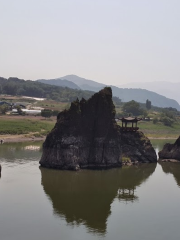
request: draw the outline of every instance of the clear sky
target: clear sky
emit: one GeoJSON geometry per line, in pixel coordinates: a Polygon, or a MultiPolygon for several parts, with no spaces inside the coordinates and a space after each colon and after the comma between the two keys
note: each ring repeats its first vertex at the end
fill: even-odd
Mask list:
{"type": "Polygon", "coordinates": [[[41,78],[55,78],[70,74],[73,74],[107,84],[119,85],[127,82],[164,81],[180,82],[180,0],[0,0],[0,76],[7,78],[11,76],[20,78],[33,80],[41,78]]]}

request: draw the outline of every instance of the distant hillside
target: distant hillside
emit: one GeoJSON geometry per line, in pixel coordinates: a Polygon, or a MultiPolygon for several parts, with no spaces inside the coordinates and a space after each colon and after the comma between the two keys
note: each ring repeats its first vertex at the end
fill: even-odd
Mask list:
{"type": "Polygon", "coordinates": [[[164,108],[167,107],[172,107],[178,109],[176,110],[180,110],[180,106],[177,101],[165,97],[161,95],[154,92],[143,89],[136,89],[120,88],[112,86],[111,85],[114,96],[120,97],[123,102],[127,102],[133,100],[134,100],[141,103],[145,103],[147,99],[150,100],[152,105],[155,106],[164,108]]]}
{"type": "Polygon", "coordinates": [[[165,96],[168,98],[175,99],[180,105],[180,96],[179,92],[180,86],[180,82],[173,82],[161,81],[158,81],[154,82],[137,82],[120,85],[117,87],[124,88],[138,88],[145,89],[151,91],[153,91],[157,93],[165,96]]]}
{"type": "Polygon", "coordinates": [[[60,79],[65,79],[70,81],[74,83],[79,86],[82,90],[88,90],[97,92],[98,91],[105,87],[106,85],[101,83],[95,82],[97,81],[90,80],[83,78],[80,77],[75,75],[66,75],[68,76],[60,77],[60,79]]]}
{"type": "Polygon", "coordinates": [[[38,79],[40,80],[36,80],[39,82],[51,85],[59,86],[63,87],[67,87],[73,89],[81,89],[80,87],[73,82],[65,79],[61,80],[63,79],[47,79],[49,80],[43,79],[38,79]]]}
{"type": "MultiPolygon", "coordinates": [[[[121,88],[114,86],[110,86],[112,87],[113,95],[120,98],[123,102],[128,102],[126,101],[134,100],[141,103],[145,103],[148,98],[152,103],[152,105],[159,107],[172,107],[178,109],[176,110],[180,110],[180,106],[177,101],[173,100],[173,96],[172,99],[170,99],[164,96],[163,92],[161,93],[162,95],[156,93],[152,91],[149,91],[145,89],[136,89],[132,88],[132,89],[125,88],[121,88]]],[[[61,79],[66,79],[74,83],[84,90],[98,91],[107,85],[100,83],[94,81],[79,77],[75,75],[68,75],[60,78],[61,79]]],[[[157,84],[156,87],[161,86],[163,90],[163,84],[157,84]]],[[[180,85],[179,87],[176,91],[180,90],[180,85]]],[[[170,89],[169,92],[171,92],[170,89]]]]}
{"type": "Polygon", "coordinates": [[[70,102],[76,100],[77,98],[81,99],[82,97],[86,99],[87,99],[93,95],[93,92],[74,89],[69,88],[67,87],[63,87],[46,84],[40,82],[28,80],[27,81],[16,78],[11,78],[7,79],[3,78],[0,77],[0,94],[2,94],[25,96],[51,99],[64,102],[70,102]]]}

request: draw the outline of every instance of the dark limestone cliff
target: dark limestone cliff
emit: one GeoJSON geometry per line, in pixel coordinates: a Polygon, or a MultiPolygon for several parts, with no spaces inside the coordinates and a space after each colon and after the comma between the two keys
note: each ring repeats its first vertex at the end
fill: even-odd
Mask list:
{"type": "Polygon", "coordinates": [[[77,170],[80,168],[105,168],[120,167],[122,164],[121,160],[123,156],[130,158],[132,162],[138,161],[139,162],[156,162],[157,160],[156,154],[149,140],[140,132],[122,133],[120,128],[115,121],[115,108],[112,99],[112,92],[111,88],[107,87],[95,94],[87,101],[83,99],[81,101],[77,100],[71,103],[70,109],[59,113],[57,117],[57,122],[51,132],[47,136],[43,146],[43,153],[40,162],[41,166],[51,168],[68,169],[77,170]]]}
{"type": "Polygon", "coordinates": [[[43,145],[43,152],[40,164],[45,167],[64,169],[92,168],[100,168],[121,167],[121,151],[119,133],[119,128],[114,118],[115,116],[115,108],[112,101],[112,92],[111,88],[107,87],[95,94],[87,101],[83,99],[79,102],[79,99],[72,103],[70,109],[59,113],[56,124],[54,128],[47,137],[43,145]]]}
{"type": "Polygon", "coordinates": [[[150,140],[146,137],[145,136],[142,132],[138,131],[136,132],[122,132],[121,136],[122,156],[131,160],[131,162],[139,162],[144,163],[153,162],[157,162],[157,158],[156,153],[154,149],[151,144],[150,140]]]}
{"type": "Polygon", "coordinates": [[[158,154],[160,159],[175,159],[180,161],[180,135],[179,137],[175,142],[174,144],[170,144],[170,143],[165,144],[163,148],[158,154]]]}

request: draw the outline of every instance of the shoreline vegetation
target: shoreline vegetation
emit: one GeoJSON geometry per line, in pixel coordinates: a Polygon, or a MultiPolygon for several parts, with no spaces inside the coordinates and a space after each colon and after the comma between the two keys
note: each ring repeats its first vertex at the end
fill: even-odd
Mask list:
{"type": "Polygon", "coordinates": [[[0,139],[1,139],[5,142],[13,142],[34,141],[40,141],[45,140],[46,135],[49,133],[54,126],[56,121],[56,117],[52,117],[49,119],[44,118],[40,116],[24,116],[16,115],[18,116],[5,115],[1,115],[0,118],[0,139]]]}
{"type": "MultiPolygon", "coordinates": [[[[0,139],[2,139],[6,142],[12,142],[35,141],[44,141],[47,135],[51,130],[54,126],[56,121],[56,117],[46,118],[41,117],[43,116],[16,116],[0,115],[0,139]]],[[[161,124],[154,124],[151,122],[146,122],[142,121],[139,125],[139,131],[141,131],[150,139],[176,139],[180,134],[180,126],[178,123],[173,127],[168,127],[161,124]]]]}

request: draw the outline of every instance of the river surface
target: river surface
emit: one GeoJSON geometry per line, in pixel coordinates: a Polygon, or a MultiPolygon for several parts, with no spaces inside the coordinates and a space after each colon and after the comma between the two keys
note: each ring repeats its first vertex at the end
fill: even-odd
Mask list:
{"type": "MultiPolygon", "coordinates": [[[[42,142],[31,142],[27,143],[6,143],[0,146],[0,162],[2,166],[2,172],[0,180],[0,240],[91,240],[98,239],[115,240],[119,239],[126,240],[178,240],[180,236],[180,213],[179,209],[180,199],[180,163],[146,164],[141,165],[101,171],[84,170],[77,172],[52,170],[39,167],[39,161],[42,153],[41,148],[42,142]]],[[[168,140],[153,140],[152,142],[157,152],[168,140]]]]}

